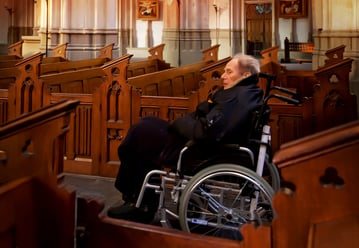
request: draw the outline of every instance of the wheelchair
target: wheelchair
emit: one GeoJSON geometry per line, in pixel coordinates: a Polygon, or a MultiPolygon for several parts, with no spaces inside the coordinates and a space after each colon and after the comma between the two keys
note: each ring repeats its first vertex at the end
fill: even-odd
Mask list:
{"type": "Polygon", "coordinates": [[[240,158],[236,161],[222,162],[226,160],[210,159],[203,162],[203,168],[193,175],[185,175],[183,168],[183,155],[194,145],[190,141],[181,151],[177,163],[177,169],[173,172],[162,170],[151,170],[146,176],[136,203],[136,207],[140,207],[144,195],[147,189],[152,189],[159,194],[158,215],[162,226],[170,228],[175,227],[187,232],[232,239],[241,241],[240,227],[249,222],[257,225],[270,224],[275,215],[272,205],[272,198],[274,194],[280,187],[280,178],[278,170],[272,161],[270,128],[268,124],[270,120],[270,109],[268,105],[269,99],[276,98],[288,103],[299,104],[300,102],[294,98],[296,93],[283,88],[270,85],[276,76],[260,72],[259,76],[267,80],[267,85],[264,95],[264,102],[261,108],[254,113],[252,129],[250,133],[249,145],[245,147],[237,144],[224,144],[225,148],[235,152],[246,158],[243,163],[240,158]],[[272,89],[292,95],[292,98],[272,93],[272,89]],[[151,178],[159,178],[155,184],[151,178]]]}

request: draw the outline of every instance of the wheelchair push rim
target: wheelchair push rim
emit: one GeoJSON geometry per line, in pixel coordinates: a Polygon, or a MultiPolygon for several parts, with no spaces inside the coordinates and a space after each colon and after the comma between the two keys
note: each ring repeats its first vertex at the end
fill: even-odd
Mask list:
{"type": "Polygon", "coordinates": [[[242,225],[250,221],[254,221],[259,224],[271,222],[273,217],[272,202],[274,191],[270,185],[253,171],[247,168],[233,164],[218,164],[207,168],[196,174],[189,182],[182,193],[180,201],[179,212],[179,220],[181,228],[183,231],[205,235],[241,240],[241,235],[239,230],[242,225]]]}

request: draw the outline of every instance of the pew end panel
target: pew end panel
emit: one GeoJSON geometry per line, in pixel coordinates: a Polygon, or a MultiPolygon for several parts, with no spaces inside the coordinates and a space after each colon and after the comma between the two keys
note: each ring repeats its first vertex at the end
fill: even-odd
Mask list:
{"type": "Polygon", "coordinates": [[[268,48],[261,51],[260,54],[261,55],[260,64],[263,65],[272,62],[277,63],[279,62],[278,57],[278,53],[280,46],[274,46],[269,48],[268,48]]]}
{"type": "MultiPolygon", "coordinates": [[[[120,163],[118,156],[117,149],[126,135],[131,123],[131,88],[127,83],[127,69],[132,55],[127,54],[120,57],[105,64],[102,68],[106,74],[107,79],[94,94],[94,128],[99,130],[99,137],[102,137],[100,142],[97,142],[93,148],[93,171],[103,176],[116,177],[120,163]]],[[[98,136],[94,132],[94,137],[98,136]]]]}
{"type": "Polygon", "coordinates": [[[356,155],[359,148],[359,121],[354,121],[288,143],[282,146],[280,151],[275,154],[274,161],[278,167],[283,178],[283,186],[287,189],[275,195],[273,200],[278,216],[273,222],[273,247],[312,247],[314,243],[321,244],[335,242],[349,243],[349,247],[354,247],[359,241],[358,235],[350,236],[350,232],[340,236],[341,228],[348,228],[348,226],[341,226],[340,223],[350,225],[349,230],[358,230],[358,222],[353,222],[359,214],[359,204],[356,197],[359,186],[359,169],[356,155]],[[334,227],[324,236],[312,229],[314,228],[325,228],[321,230],[327,230],[329,224],[334,227]]]}
{"type": "Polygon", "coordinates": [[[9,100],[8,92],[9,94],[8,90],[2,89],[0,89],[0,125],[2,125],[6,123],[9,119],[9,115],[8,108],[9,110],[9,105],[8,98],[9,100]]]}
{"type": "Polygon", "coordinates": [[[17,118],[0,127],[0,150],[1,154],[0,179],[0,184],[9,182],[17,178],[28,175],[45,178],[51,175],[57,175],[63,173],[63,149],[65,136],[70,127],[70,117],[79,101],[62,101],[17,118]]]}
{"type": "Polygon", "coordinates": [[[221,44],[216,44],[206,49],[202,50],[203,58],[202,56],[202,61],[211,61],[213,62],[218,60],[218,53],[220,45],[221,44]]]}
{"type": "MultiPolygon", "coordinates": [[[[56,178],[46,178],[46,180],[41,180],[30,177],[24,177],[15,180],[4,185],[0,186],[0,246],[4,248],[11,247],[47,248],[48,247],[69,248],[74,247],[75,234],[75,191],[70,192],[64,189],[59,189],[56,183],[56,178]]],[[[27,166],[30,164],[22,164],[27,166]]]]}
{"type": "Polygon", "coordinates": [[[107,60],[112,60],[113,57],[112,52],[113,54],[114,43],[109,43],[111,44],[108,44],[101,48],[99,52],[98,58],[103,58],[107,60]]]}
{"type": "Polygon", "coordinates": [[[314,110],[316,117],[316,123],[317,131],[325,130],[325,129],[349,122],[357,119],[357,100],[355,95],[351,93],[349,79],[349,74],[351,70],[353,59],[347,58],[336,63],[332,62],[327,66],[319,68],[315,73],[316,78],[318,78],[319,82],[314,89],[314,110]]]}
{"type": "Polygon", "coordinates": [[[148,50],[149,54],[148,59],[157,59],[161,61],[163,60],[163,53],[165,45],[166,44],[160,44],[158,45],[153,47],[149,49],[148,50]]]}
{"type": "Polygon", "coordinates": [[[67,59],[67,55],[66,52],[68,45],[68,43],[62,43],[64,44],[60,44],[53,48],[52,57],[61,57],[59,58],[67,59]]]}
{"type": "Polygon", "coordinates": [[[271,142],[272,146],[272,152],[274,153],[279,150],[281,145],[288,142],[305,136],[313,133],[312,126],[313,121],[312,116],[312,99],[305,99],[302,104],[297,106],[290,104],[286,104],[282,102],[271,102],[269,105],[271,109],[270,123],[272,140],[271,142]]]}
{"type": "Polygon", "coordinates": [[[8,55],[13,55],[17,57],[17,58],[21,58],[23,57],[22,54],[22,50],[24,41],[22,40],[19,41],[8,46],[8,55]]]}
{"type": "Polygon", "coordinates": [[[323,66],[328,66],[331,64],[333,64],[339,62],[344,59],[344,55],[345,47],[347,46],[343,45],[339,45],[339,46],[333,48],[326,51],[325,54],[327,58],[326,60],[325,58],[325,65],[323,66]]]}
{"type": "Polygon", "coordinates": [[[20,72],[17,77],[14,87],[9,87],[9,97],[11,96],[15,97],[9,101],[14,103],[9,105],[9,115],[10,113],[9,120],[14,118],[22,115],[39,109],[43,107],[42,100],[42,82],[38,81],[39,70],[39,66],[43,58],[43,53],[37,53],[22,60],[15,65],[20,72]]]}

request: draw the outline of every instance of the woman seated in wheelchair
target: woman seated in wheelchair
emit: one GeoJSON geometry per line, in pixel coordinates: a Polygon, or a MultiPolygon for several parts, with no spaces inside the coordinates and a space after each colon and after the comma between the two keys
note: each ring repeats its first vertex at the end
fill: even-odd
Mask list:
{"type": "MultiPolygon", "coordinates": [[[[251,127],[252,119],[252,113],[263,104],[263,92],[257,84],[259,79],[260,66],[257,59],[249,55],[237,54],[226,64],[221,78],[223,86],[209,96],[207,101],[201,102],[197,107],[196,111],[169,123],[156,117],[146,117],[131,127],[125,139],[117,149],[121,164],[114,186],[122,193],[124,204],[120,206],[109,208],[108,217],[130,220],[145,223],[150,223],[154,217],[158,204],[158,197],[154,191],[146,191],[140,208],[136,208],[135,204],[145,176],[148,172],[154,169],[162,169],[163,167],[176,168],[179,152],[189,140],[194,141],[196,148],[191,150],[184,159],[185,162],[188,156],[193,161],[203,160],[206,156],[218,153],[218,144],[229,143],[246,144],[251,127]]],[[[188,164],[183,162],[187,170],[188,164]]]]}

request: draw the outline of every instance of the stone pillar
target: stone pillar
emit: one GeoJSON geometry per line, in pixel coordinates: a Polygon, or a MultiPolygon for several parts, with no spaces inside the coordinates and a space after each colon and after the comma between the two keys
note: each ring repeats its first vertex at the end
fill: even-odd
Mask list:
{"type": "Polygon", "coordinates": [[[204,0],[185,0],[184,3],[180,5],[180,31],[179,35],[180,43],[180,64],[183,65],[193,63],[201,60],[203,55],[202,50],[207,48],[211,46],[211,40],[209,26],[208,1],[204,0]]]}
{"type": "Polygon", "coordinates": [[[48,31],[48,39],[47,44],[50,56],[52,48],[60,44],[68,43],[67,54],[68,58],[74,60],[97,57],[100,48],[111,43],[117,43],[118,39],[118,28],[117,24],[118,6],[119,1],[115,0],[98,1],[92,0],[79,0],[75,1],[65,0],[41,0],[41,18],[39,32],[41,38],[41,42],[40,46],[41,50],[46,50],[46,31],[48,31]],[[47,19],[47,9],[51,18],[47,19]]]}
{"type": "Polygon", "coordinates": [[[211,42],[209,26],[208,1],[204,0],[166,0],[164,3],[164,14],[163,21],[164,19],[163,41],[166,45],[164,53],[164,57],[172,64],[177,66],[182,65],[189,64],[200,61],[202,58],[202,50],[211,46],[211,42]]]}
{"type": "Polygon", "coordinates": [[[162,40],[165,45],[164,52],[164,57],[167,62],[174,66],[179,66],[180,62],[180,47],[179,38],[180,16],[179,12],[181,1],[179,0],[163,0],[163,33],[162,40]]]}

